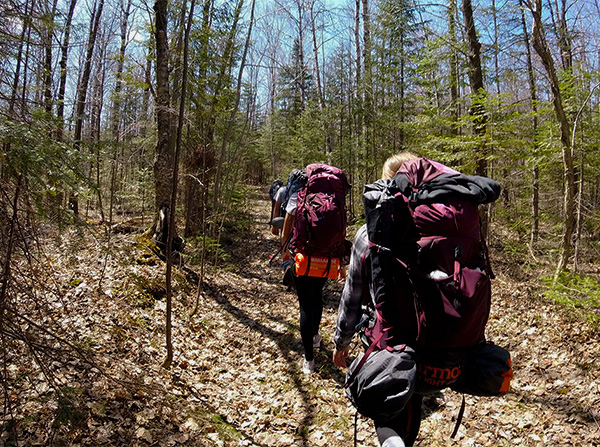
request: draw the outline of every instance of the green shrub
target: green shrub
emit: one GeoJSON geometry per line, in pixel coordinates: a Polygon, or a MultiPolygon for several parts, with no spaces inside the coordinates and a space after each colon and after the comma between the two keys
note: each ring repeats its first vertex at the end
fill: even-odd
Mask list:
{"type": "Polygon", "coordinates": [[[583,316],[592,324],[593,328],[597,328],[600,324],[600,284],[594,279],[588,276],[565,272],[560,275],[556,280],[551,276],[544,276],[543,279],[547,288],[545,294],[546,297],[572,311],[583,316]]]}

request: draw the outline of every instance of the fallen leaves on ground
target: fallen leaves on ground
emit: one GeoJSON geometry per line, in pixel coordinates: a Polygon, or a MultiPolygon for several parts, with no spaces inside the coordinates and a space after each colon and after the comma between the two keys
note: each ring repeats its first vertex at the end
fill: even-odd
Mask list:
{"type": "MultiPolygon", "coordinates": [[[[143,446],[352,446],[354,437],[354,411],[343,393],[344,373],[331,364],[333,334],[341,286],[330,281],[326,287],[322,327],[323,343],[316,357],[316,374],[302,375],[298,308],[295,295],[281,284],[282,271],[276,260],[271,266],[267,261],[279,244],[266,225],[269,204],[260,196],[246,205],[254,221],[251,234],[230,247],[230,268],[208,269],[200,295],[181,269],[175,274],[173,306],[174,362],[169,370],[161,367],[165,354],[164,264],[155,258],[150,263],[132,234],[114,234],[109,241],[69,233],[49,256],[61,294],[49,295],[45,320],[71,329],[71,335],[82,342],[93,364],[82,364],[78,357],[46,365],[56,379],[52,387],[23,355],[8,365],[11,408],[5,413],[0,442],[10,446],[16,429],[20,445],[143,446]]],[[[599,338],[585,324],[569,318],[535,294],[535,287],[497,271],[492,314],[488,326],[488,338],[511,351],[515,375],[509,395],[500,398],[466,397],[466,413],[455,440],[450,438],[463,397],[449,390],[425,400],[425,417],[416,446],[600,446],[600,421],[599,338]]],[[[360,446],[378,446],[371,422],[359,416],[355,433],[360,446]]],[[[352,355],[361,354],[357,346],[352,355]]]]}

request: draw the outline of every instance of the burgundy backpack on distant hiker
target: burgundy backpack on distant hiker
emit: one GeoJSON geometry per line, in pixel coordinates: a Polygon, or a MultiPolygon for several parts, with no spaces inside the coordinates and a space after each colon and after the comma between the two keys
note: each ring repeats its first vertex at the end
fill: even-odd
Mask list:
{"type": "Polygon", "coordinates": [[[307,256],[317,256],[327,258],[343,258],[348,250],[346,239],[346,227],[347,223],[345,197],[350,185],[343,170],[336,167],[323,164],[309,164],[306,169],[307,181],[305,187],[298,192],[298,200],[291,248],[294,253],[301,253],[307,256]]]}
{"type": "MultiPolygon", "coordinates": [[[[499,395],[507,392],[512,372],[509,353],[502,348],[488,345],[485,339],[485,328],[490,314],[492,273],[486,245],[481,233],[478,205],[496,201],[500,192],[500,184],[488,178],[464,175],[436,162],[421,158],[405,162],[391,181],[381,180],[365,186],[363,198],[366,216],[371,262],[371,281],[375,296],[375,323],[364,331],[371,344],[370,350],[395,350],[410,337],[406,334],[418,334],[412,347],[416,352],[416,377],[415,392],[426,393],[449,387],[468,393],[482,395],[499,395]],[[479,355],[490,357],[489,361],[475,363],[479,355]],[[466,383],[467,379],[476,380],[480,383],[466,383]]],[[[349,368],[349,382],[353,382],[361,367],[358,362],[349,368]]],[[[392,389],[390,374],[379,383],[382,388],[392,389]]],[[[397,387],[407,386],[405,378],[399,375],[397,387]]]]}

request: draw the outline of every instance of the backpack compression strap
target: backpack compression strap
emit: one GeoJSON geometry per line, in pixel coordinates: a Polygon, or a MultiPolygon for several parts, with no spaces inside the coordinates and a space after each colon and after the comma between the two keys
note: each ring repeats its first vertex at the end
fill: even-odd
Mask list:
{"type": "Polygon", "coordinates": [[[358,373],[362,368],[370,355],[374,350],[377,344],[383,336],[383,330],[369,347],[364,354],[356,368],[351,375],[346,381],[343,388],[347,388],[354,379],[358,373]]]}

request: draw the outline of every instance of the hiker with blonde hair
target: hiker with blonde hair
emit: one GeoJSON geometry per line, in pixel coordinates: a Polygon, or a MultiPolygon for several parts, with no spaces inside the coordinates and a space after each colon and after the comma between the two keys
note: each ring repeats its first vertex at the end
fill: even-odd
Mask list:
{"type": "MultiPolygon", "coordinates": [[[[363,308],[363,302],[373,302],[374,296],[370,291],[370,275],[367,270],[369,267],[367,227],[365,223],[358,231],[354,239],[351,257],[347,273],[346,280],[338,310],[338,315],[334,339],[333,363],[340,368],[346,368],[346,359],[349,354],[349,346],[360,322],[364,319],[373,319],[363,308]]],[[[386,421],[374,420],[376,433],[381,446],[388,447],[399,447],[410,446],[416,438],[420,426],[422,395],[412,394],[399,416],[391,420],[386,421]]],[[[406,151],[393,155],[387,159],[383,166],[382,173],[382,179],[391,180],[405,161],[418,158],[413,154],[406,151]]],[[[409,323],[406,332],[407,341],[412,341],[417,337],[414,331],[416,324],[409,323]]]]}
{"type": "MultiPolygon", "coordinates": [[[[492,271],[486,244],[482,235],[478,206],[493,202],[500,194],[500,183],[486,177],[466,175],[440,163],[408,153],[399,153],[386,160],[382,170],[383,178],[365,186],[363,197],[366,221],[355,237],[348,274],[338,310],[333,361],[339,367],[345,367],[353,334],[360,332],[366,352],[354,360],[348,369],[345,389],[347,395],[360,414],[373,419],[379,441],[383,447],[413,446],[420,427],[422,396],[449,388],[461,393],[482,396],[500,396],[508,392],[512,375],[510,352],[486,340],[485,329],[490,313],[492,271]]],[[[456,434],[463,414],[461,409],[452,437],[456,434]]]]}

